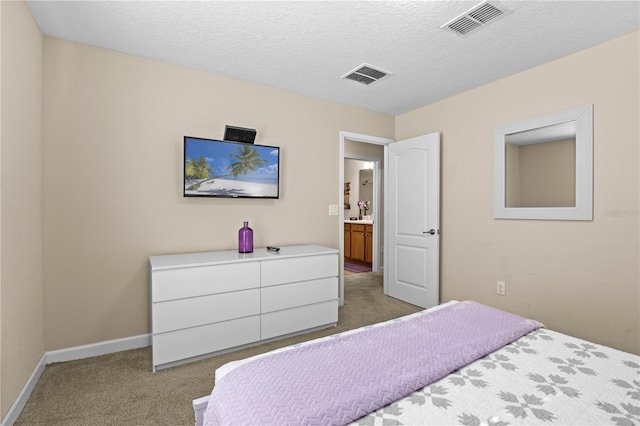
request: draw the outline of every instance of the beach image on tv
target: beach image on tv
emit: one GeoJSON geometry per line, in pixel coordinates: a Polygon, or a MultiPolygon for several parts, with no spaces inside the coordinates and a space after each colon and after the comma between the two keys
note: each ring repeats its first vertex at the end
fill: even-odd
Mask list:
{"type": "Polygon", "coordinates": [[[185,196],[209,196],[278,198],[279,158],[279,149],[274,147],[192,138],[185,138],[185,145],[184,192],[185,196]]]}

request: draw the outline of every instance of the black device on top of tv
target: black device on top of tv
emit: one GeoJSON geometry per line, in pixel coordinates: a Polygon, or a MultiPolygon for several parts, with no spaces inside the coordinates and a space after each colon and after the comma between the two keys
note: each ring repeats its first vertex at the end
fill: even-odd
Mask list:
{"type": "Polygon", "coordinates": [[[255,129],[245,128],[236,126],[226,125],[225,128],[224,140],[229,141],[234,141],[253,144],[257,133],[255,129]]]}

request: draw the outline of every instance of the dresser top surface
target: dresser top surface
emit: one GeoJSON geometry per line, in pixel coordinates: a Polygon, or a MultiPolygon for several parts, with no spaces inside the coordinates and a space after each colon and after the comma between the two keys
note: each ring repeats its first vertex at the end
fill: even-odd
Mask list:
{"type": "Polygon", "coordinates": [[[266,248],[256,248],[253,253],[240,253],[236,250],[191,253],[151,256],[149,258],[150,265],[152,270],[174,269],[175,268],[201,266],[232,263],[258,261],[264,261],[313,255],[335,254],[339,253],[337,249],[316,245],[299,245],[282,247],[281,246],[279,254],[274,254],[267,251],[266,248]]]}

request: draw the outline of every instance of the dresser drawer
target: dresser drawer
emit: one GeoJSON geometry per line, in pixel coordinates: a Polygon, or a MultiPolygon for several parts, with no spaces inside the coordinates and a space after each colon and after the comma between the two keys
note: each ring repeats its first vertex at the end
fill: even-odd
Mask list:
{"type": "Polygon", "coordinates": [[[260,316],[245,318],[165,333],[153,336],[153,365],[156,366],[214,352],[254,342],[260,340],[260,316]]]}
{"type": "Polygon", "coordinates": [[[161,302],[156,302],[153,307],[153,333],[160,333],[222,321],[260,314],[260,289],[253,289],[205,296],[161,302]]]}
{"type": "Polygon", "coordinates": [[[266,287],[262,289],[261,306],[262,313],[270,312],[336,299],[338,298],[338,281],[337,277],[321,279],[290,284],[266,287]]]}
{"type": "Polygon", "coordinates": [[[335,254],[324,255],[264,261],[261,266],[262,270],[262,286],[276,285],[336,276],[338,275],[338,256],[335,254]]]}
{"type": "Polygon", "coordinates": [[[263,314],[261,321],[261,338],[266,339],[325,325],[338,322],[338,299],[330,301],[276,312],[263,314]]]}
{"type": "Polygon", "coordinates": [[[152,272],[153,285],[152,290],[152,302],[156,302],[212,294],[260,287],[260,265],[256,262],[243,263],[170,269],[152,272]]]}

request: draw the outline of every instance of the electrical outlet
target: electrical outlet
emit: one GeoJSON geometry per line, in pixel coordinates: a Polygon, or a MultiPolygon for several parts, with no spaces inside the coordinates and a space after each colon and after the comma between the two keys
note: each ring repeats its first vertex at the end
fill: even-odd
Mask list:
{"type": "Polygon", "coordinates": [[[340,206],[336,205],[329,205],[329,215],[333,216],[334,215],[338,215],[339,212],[338,207],[340,206]]]}
{"type": "Polygon", "coordinates": [[[500,295],[505,296],[506,294],[506,283],[502,281],[497,281],[497,294],[500,295]]]}

